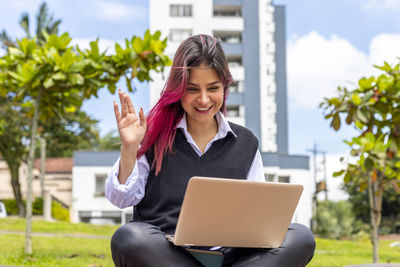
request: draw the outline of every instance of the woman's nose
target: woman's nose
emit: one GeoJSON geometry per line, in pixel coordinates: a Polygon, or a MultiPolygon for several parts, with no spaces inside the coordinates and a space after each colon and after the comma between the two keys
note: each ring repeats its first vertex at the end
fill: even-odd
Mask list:
{"type": "Polygon", "coordinates": [[[198,98],[199,103],[203,104],[207,104],[209,101],[209,97],[207,92],[201,92],[199,97],[198,98]]]}

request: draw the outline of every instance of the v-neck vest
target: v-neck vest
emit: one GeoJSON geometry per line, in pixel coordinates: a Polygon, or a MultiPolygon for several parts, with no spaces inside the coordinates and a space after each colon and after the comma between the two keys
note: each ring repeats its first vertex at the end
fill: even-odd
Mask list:
{"type": "MultiPolygon", "coordinates": [[[[134,217],[134,221],[140,221],[152,224],[161,228],[161,230],[168,234],[174,233],[187,184],[190,178],[194,176],[202,176],[235,179],[246,179],[249,170],[253,161],[256,152],[258,148],[258,140],[248,129],[230,122],[230,126],[237,136],[236,138],[230,131],[225,138],[214,141],[209,149],[201,156],[198,155],[187,141],[181,129],[177,129],[172,148],[173,153],[168,153],[164,156],[160,173],[156,176],[153,167],[150,171],[145,190],[145,196],[135,208],[134,217]]],[[[154,158],[153,152],[149,150],[146,154],[148,161],[151,167],[154,158]]]]}

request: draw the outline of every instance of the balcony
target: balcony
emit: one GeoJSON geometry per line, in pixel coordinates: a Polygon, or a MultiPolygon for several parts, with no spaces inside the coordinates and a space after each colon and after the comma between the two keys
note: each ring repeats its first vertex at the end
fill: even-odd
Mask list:
{"type": "Polygon", "coordinates": [[[241,5],[240,1],[236,1],[239,3],[234,3],[231,1],[223,1],[219,0],[221,1],[214,1],[213,12],[214,17],[242,17],[242,14],[241,5]]]}

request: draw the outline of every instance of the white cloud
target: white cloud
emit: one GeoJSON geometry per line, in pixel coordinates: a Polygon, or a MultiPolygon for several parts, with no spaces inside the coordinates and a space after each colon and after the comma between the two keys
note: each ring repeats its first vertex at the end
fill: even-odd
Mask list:
{"type": "Polygon", "coordinates": [[[287,64],[288,76],[288,88],[290,105],[294,108],[315,109],[324,97],[330,97],[334,96],[337,86],[341,86],[354,87],[349,82],[356,83],[360,77],[370,75],[376,72],[371,64],[381,65],[384,60],[394,64],[396,57],[400,56],[400,35],[390,34],[381,34],[374,37],[371,42],[369,54],[366,54],[356,48],[348,41],[333,34],[328,40],[316,32],[311,32],[288,43],[288,60],[287,64]]]}
{"type": "Polygon", "coordinates": [[[400,56],[400,34],[379,34],[372,39],[369,50],[370,50],[370,63],[375,64],[381,65],[385,61],[391,64],[396,64],[400,61],[398,59],[400,56]]]}
{"type": "Polygon", "coordinates": [[[130,21],[134,19],[138,20],[145,19],[147,10],[140,6],[129,5],[121,3],[116,2],[104,1],[98,1],[93,3],[94,5],[94,10],[89,11],[92,16],[96,17],[96,18],[118,23],[123,22],[130,21]]]}

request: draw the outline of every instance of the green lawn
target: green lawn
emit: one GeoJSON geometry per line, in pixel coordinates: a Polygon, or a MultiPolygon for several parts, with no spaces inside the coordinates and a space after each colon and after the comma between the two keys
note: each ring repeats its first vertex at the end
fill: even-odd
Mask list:
{"type": "MultiPolygon", "coordinates": [[[[118,226],[98,226],[86,224],[73,224],[61,222],[55,222],[33,221],[33,232],[52,233],[57,235],[53,237],[45,237],[33,236],[33,255],[29,257],[24,256],[24,235],[16,234],[0,234],[0,265],[33,266],[113,266],[111,257],[109,244],[111,235],[118,226]],[[60,234],[99,235],[101,238],[96,239],[75,237],[59,237],[60,234]]],[[[352,264],[370,263],[372,258],[371,253],[371,246],[369,240],[361,240],[357,241],[324,239],[318,238],[315,255],[312,261],[308,266],[327,266],[331,267],[352,264]]],[[[400,263],[400,247],[389,247],[393,240],[382,240],[380,243],[380,256],[381,262],[385,262],[400,263]]],[[[12,218],[0,219],[0,230],[19,231],[24,231],[25,227],[25,220],[12,218]]]]}
{"type": "MultiPolygon", "coordinates": [[[[316,249],[313,260],[311,262],[308,266],[313,267],[334,267],[355,264],[372,263],[372,246],[369,240],[349,241],[351,240],[342,240],[322,239],[320,238],[316,240],[316,249]]],[[[381,240],[379,250],[380,262],[384,263],[388,262],[395,263],[400,263],[400,247],[390,247],[389,245],[396,241],[392,240],[381,240]]]]}
{"type": "MultiPolygon", "coordinates": [[[[56,221],[58,222],[53,222],[39,221],[33,220],[32,226],[33,232],[56,233],[60,233],[67,234],[72,233],[72,234],[95,235],[111,236],[118,226],[105,226],[95,225],[84,223],[80,223],[74,224],[66,222],[56,221]]],[[[0,219],[0,230],[25,231],[25,220],[18,218],[9,218],[5,219],[0,219]]]]}

